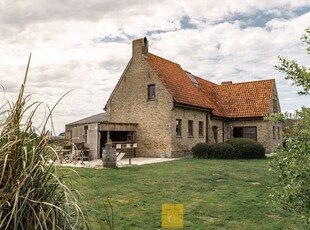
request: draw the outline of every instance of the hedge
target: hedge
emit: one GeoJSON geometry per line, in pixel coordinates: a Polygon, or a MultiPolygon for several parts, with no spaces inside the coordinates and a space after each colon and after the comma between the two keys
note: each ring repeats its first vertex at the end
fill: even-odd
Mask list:
{"type": "Polygon", "coordinates": [[[235,150],[236,156],[239,159],[256,159],[265,158],[265,150],[264,146],[260,143],[254,140],[246,138],[234,138],[226,141],[226,143],[227,143],[233,146],[235,150]]]}
{"type": "Polygon", "coordinates": [[[206,158],[213,159],[235,159],[236,157],[235,150],[233,146],[227,143],[217,143],[213,144],[210,144],[208,150],[207,155],[206,153],[206,158]]]}
{"type": "Polygon", "coordinates": [[[192,150],[193,154],[193,157],[196,158],[205,158],[204,156],[208,150],[209,146],[207,143],[199,143],[195,145],[192,150]]]}
{"type": "Polygon", "coordinates": [[[207,144],[205,143],[197,143],[193,149],[193,156],[196,158],[215,159],[235,159],[236,157],[234,148],[230,144],[224,143],[207,144]]]}
{"type": "Polygon", "coordinates": [[[194,158],[217,159],[256,159],[265,158],[265,149],[262,144],[254,140],[246,138],[235,138],[228,140],[224,143],[217,143],[213,144],[201,143],[196,144],[192,149],[194,158]]]}

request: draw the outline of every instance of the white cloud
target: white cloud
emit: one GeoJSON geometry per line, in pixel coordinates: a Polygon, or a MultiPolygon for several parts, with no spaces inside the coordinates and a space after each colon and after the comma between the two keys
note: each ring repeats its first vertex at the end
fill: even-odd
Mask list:
{"type": "Polygon", "coordinates": [[[297,60],[305,64],[308,59],[305,49],[299,39],[310,20],[310,13],[305,13],[310,8],[310,4],[307,0],[266,1],[235,1],[225,0],[220,2],[199,0],[195,1],[173,1],[163,0],[150,3],[146,0],[112,1],[103,0],[75,1],[56,1],[38,0],[14,1],[0,0],[0,84],[6,88],[6,99],[14,100],[23,78],[29,53],[33,53],[26,93],[31,93],[34,100],[41,100],[53,106],[64,93],[74,90],[62,100],[54,112],[54,122],[57,133],[63,131],[65,124],[102,111],[103,107],[131,56],[131,39],[148,35],[150,52],[179,63],[188,71],[217,83],[227,80],[238,81],[276,78],[283,110],[293,110],[301,106],[302,102],[295,94],[296,90],[272,67],[277,63],[277,55],[283,55],[297,60]],[[193,28],[182,29],[181,21],[186,16],[193,28]],[[306,11],[297,16],[297,9],[306,11]],[[256,20],[262,21],[255,26],[256,20]]]}

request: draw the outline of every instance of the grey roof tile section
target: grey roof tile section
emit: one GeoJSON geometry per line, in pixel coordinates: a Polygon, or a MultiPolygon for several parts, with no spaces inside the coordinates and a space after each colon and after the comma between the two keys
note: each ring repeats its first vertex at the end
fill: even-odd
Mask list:
{"type": "Polygon", "coordinates": [[[108,120],[108,114],[106,113],[101,113],[94,115],[77,121],[67,124],[68,125],[72,125],[85,124],[92,123],[107,122],[108,120]]]}

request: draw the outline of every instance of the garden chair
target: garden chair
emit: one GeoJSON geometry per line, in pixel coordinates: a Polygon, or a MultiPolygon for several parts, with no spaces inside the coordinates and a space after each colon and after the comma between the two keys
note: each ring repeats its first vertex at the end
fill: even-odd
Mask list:
{"type": "Polygon", "coordinates": [[[116,154],[117,159],[116,157],[117,164],[118,163],[120,163],[122,166],[122,163],[120,161],[124,156],[126,153],[122,152],[120,152],[116,154]]]}

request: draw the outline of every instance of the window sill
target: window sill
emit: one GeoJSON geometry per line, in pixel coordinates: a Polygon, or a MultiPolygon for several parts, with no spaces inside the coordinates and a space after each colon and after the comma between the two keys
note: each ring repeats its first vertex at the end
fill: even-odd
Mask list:
{"type": "Polygon", "coordinates": [[[157,101],[157,99],[155,98],[153,99],[148,99],[148,101],[157,101]]]}
{"type": "Polygon", "coordinates": [[[188,136],[188,138],[194,138],[194,136],[188,136]]]}
{"type": "Polygon", "coordinates": [[[199,136],[199,138],[204,138],[204,136],[199,136]]]}
{"type": "Polygon", "coordinates": [[[176,138],[182,138],[182,136],[180,135],[176,135],[176,138]]]}

